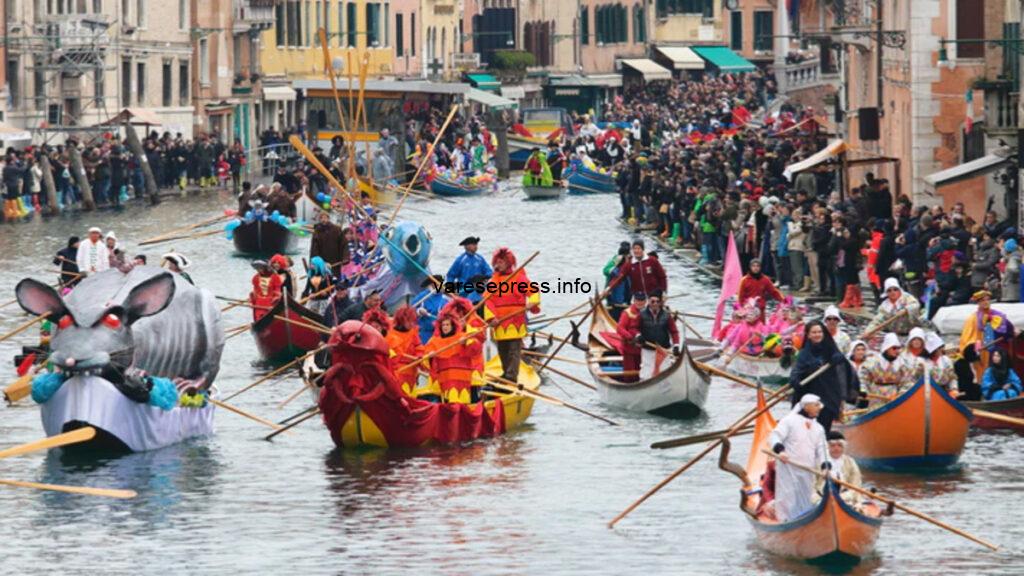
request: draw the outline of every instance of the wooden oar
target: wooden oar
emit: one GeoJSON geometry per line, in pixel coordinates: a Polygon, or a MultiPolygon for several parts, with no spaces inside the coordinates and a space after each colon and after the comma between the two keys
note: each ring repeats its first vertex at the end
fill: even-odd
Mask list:
{"type": "Polygon", "coordinates": [[[31,370],[3,389],[3,395],[8,404],[13,404],[31,394],[32,382],[35,375],[35,371],[31,370]]]}
{"type": "Polygon", "coordinates": [[[867,342],[876,334],[893,323],[895,321],[908,313],[908,309],[903,309],[874,328],[863,333],[858,339],[867,342]]]}
{"type": "Polygon", "coordinates": [[[0,485],[4,485],[42,490],[53,491],[84,495],[107,497],[123,499],[135,498],[138,494],[132,490],[109,489],[73,486],[50,484],[4,479],[0,479],[0,485]]]}
{"type": "Polygon", "coordinates": [[[551,359],[563,362],[586,366],[588,363],[584,361],[572,359],[560,356],[549,355],[528,350],[523,350],[521,354],[529,356],[543,358],[551,358],[551,359]]]}
{"type": "MultiPolygon", "coordinates": [[[[908,507],[888,498],[858,486],[833,477],[832,481],[839,485],[872,499],[879,501],[946,530],[970,540],[994,551],[998,551],[999,547],[989,542],[960,529],[954,527],[931,516],[908,507]]],[[[825,478],[826,474],[818,470],[793,461],[787,458],[783,460],[786,464],[810,473],[818,477],[825,478]]],[[[762,447],[761,452],[778,459],[779,455],[762,447]]]]}
{"type": "Polygon", "coordinates": [[[229,214],[224,214],[198,223],[170,230],[164,233],[142,241],[138,245],[145,245],[156,241],[160,241],[165,238],[183,233],[192,230],[217,223],[223,220],[235,217],[238,214],[233,211],[229,214]]]}
{"type": "MultiPolygon", "coordinates": [[[[760,415],[768,411],[785,398],[790,389],[790,385],[785,385],[768,397],[766,404],[762,409],[753,409],[727,429],[723,435],[711,443],[702,451],[681,467],[677,469],[638,499],[617,516],[607,525],[612,529],[619,521],[668,484],[722,444],[723,440],[732,436],[755,421],[760,415]]],[[[826,371],[831,365],[827,363],[802,381],[799,385],[802,387],[826,371]]]]}
{"type": "Polygon", "coordinates": [[[292,319],[279,315],[275,315],[274,318],[283,322],[306,328],[328,336],[331,335],[331,330],[319,323],[314,324],[312,321],[300,321],[292,319]]]}
{"type": "Polygon", "coordinates": [[[23,444],[0,451],[0,459],[16,456],[47,449],[56,448],[72,444],[88,441],[95,437],[96,433],[96,429],[90,426],[86,426],[75,430],[39,440],[23,444]]]}
{"type": "Polygon", "coordinates": [[[271,379],[280,374],[309,357],[328,347],[325,344],[276,369],[252,383],[228,396],[223,400],[227,401],[245,392],[258,385],[271,379]]]}
{"type": "Polygon", "coordinates": [[[558,321],[564,319],[576,317],[586,314],[586,312],[574,312],[568,313],[559,316],[553,317],[542,316],[531,319],[526,324],[550,324],[558,321]]]}
{"type": "Polygon", "coordinates": [[[0,337],[0,342],[4,341],[26,330],[34,325],[47,319],[51,314],[49,311],[39,316],[33,318],[21,324],[13,330],[0,337]]]}
{"type": "Polygon", "coordinates": [[[673,312],[673,316],[679,320],[684,324],[685,328],[692,332],[700,339],[705,340],[704,336],[703,336],[691,325],[685,320],[685,315],[679,312],[673,312]]]}
{"type": "Polygon", "coordinates": [[[759,335],[758,333],[754,333],[749,336],[746,341],[734,350],[725,360],[722,367],[727,367],[735,357],[739,355],[742,350],[752,342],[755,337],[759,335]]]}
{"type": "Polygon", "coordinates": [[[193,234],[180,236],[173,236],[160,239],[141,242],[137,245],[141,246],[145,246],[181,240],[189,240],[206,237],[222,233],[222,230],[210,230],[193,234]]]}
{"type": "Polygon", "coordinates": [[[486,379],[490,381],[491,385],[504,390],[541,400],[553,405],[562,406],[604,422],[610,425],[619,426],[619,423],[594,413],[588,411],[555,397],[547,395],[538,391],[527,388],[521,384],[514,384],[510,381],[497,376],[485,375],[486,379]]]}
{"type": "MultiPolygon", "coordinates": [[[[569,380],[596,392],[596,387],[572,375],[550,366],[546,369],[569,380]]],[[[536,368],[536,361],[530,360],[529,363],[536,368]]]]}
{"type": "Polygon", "coordinates": [[[207,399],[214,405],[244,417],[279,431],[281,427],[270,421],[254,415],[234,406],[212,398],[207,399]]]}
{"type": "Polygon", "coordinates": [[[1016,418],[1009,416],[988,411],[973,408],[969,408],[976,417],[982,417],[988,419],[995,420],[1019,426],[1024,426],[1024,419],[1016,418]]]}
{"type": "Polygon", "coordinates": [[[296,391],[288,397],[285,400],[278,404],[277,408],[280,409],[284,407],[300,396],[305,391],[310,388],[310,382],[304,381],[302,386],[296,391]]]}
{"type": "Polygon", "coordinates": [[[700,369],[715,375],[728,379],[732,381],[754,389],[758,388],[758,385],[745,379],[738,377],[727,371],[718,368],[710,364],[694,360],[694,364],[700,369]]]}
{"type": "Polygon", "coordinates": [[[317,410],[318,406],[314,405],[282,420],[278,421],[278,425],[284,425],[304,415],[309,413],[310,411],[317,410]]]}
{"type": "Polygon", "coordinates": [[[314,411],[292,422],[286,426],[266,436],[264,439],[268,441],[273,439],[276,436],[291,429],[300,424],[320,414],[321,412],[318,406],[314,411]]]}
{"type": "MultiPolygon", "coordinates": [[[[728,430],[720,430],[712,432],[704,433],[685,438],[655,442],[649,446],[653,449],[666,449],[686,446],[690,445],[718,439],[724,437],[728,430]]],[[[732,435],[734,436],[752,433],[755,429],[752,425],[739,430],[732,435]]]]}

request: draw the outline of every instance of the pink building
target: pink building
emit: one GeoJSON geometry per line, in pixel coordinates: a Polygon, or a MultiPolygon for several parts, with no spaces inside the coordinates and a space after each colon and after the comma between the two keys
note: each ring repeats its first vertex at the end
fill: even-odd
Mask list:
{"type": "Polygon", "coordinates": [[[419,0],[391,0],[390,4],[394,20],[394,59],[393,72],[396,77],[412,77],[419,76],[422,68],[421,63],[422,59],[417,45],[422,42],[420,27],[422,23],[419,0]]]}
{"type": "Polygon", "coordinates": [[[646,56],[650,27],[650,15],[646,0],[580,0],[580,21],[579,40],[582,71],[586,74],[612,73],[616,71],[616,59],[631,58],[642,58],[646,56]]]}

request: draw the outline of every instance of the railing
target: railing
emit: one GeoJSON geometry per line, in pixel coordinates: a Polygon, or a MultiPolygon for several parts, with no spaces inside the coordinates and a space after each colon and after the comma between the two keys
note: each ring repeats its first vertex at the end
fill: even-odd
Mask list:
{"type": "Polygon", "coordinates": [[[794,64],[786,64],[776,71],[777,76],[781,74],[780,81],[780,87],[783,92],[787,92],[817,86],[827,82],[822,78],[821,69],[821,64],[818,58],[808,60],[794,64]]]}
{"type": "Polygon", "coordinates": [[[274,2],[266,0],[234,0],[235,21],[239,22],[243,22],[251,24],[271,24],[275,21],[274,2]]]}
{"type": "Polygon", "coordinates": [[[1002,131],[1016,131],[1018,127],[1019,112],[1018,111],[1019,93],[1006,90],[986,91],[986,108],[990,109],[992,118],[990,128],[1002,131]]]}

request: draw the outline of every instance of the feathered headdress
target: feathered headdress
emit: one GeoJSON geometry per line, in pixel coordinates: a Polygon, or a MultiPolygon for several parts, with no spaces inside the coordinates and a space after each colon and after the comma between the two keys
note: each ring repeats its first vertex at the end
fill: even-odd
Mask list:
{"type": "Polygon", "coordinates": [[[365,323],[375,323],[383,327],[385,332],[386,331],[390,330],[393,323],[385,311],[379,308],[370,308],[363,314],[362,321],[365,323]]]}
{"type": "Polygon", "coordinates": [[[415,309],[410,306],[403,306],[396,310],[393,319],[393,326],[397,329],[403,330],[403,331],[412,329],[417,324],[418,318],[415,309]]]}
{"type": "Polygon", "coordinates": [[[442,314],[447,311],[451,311],[458,315],[460,318],[464,318],[473,310],[474,306],[471,301],[463,297],[456,296],[449,302],[444,305],[441,309],[442,314]]]}
{"type": "Polygon", "coordinates": [[[452,320],[457,332],[463,325],[462,316],[457,313],[454,309],[447,308],[440,311],[434,324],[435,333],[440,333],[442,324],[443,324],[444,320],[452,320]]]}
{"type": "Polygon", "coordinates": [[[516,258],[513,252],[507,247],[499,247],[494,253],[492,257],[492,267],[498,259],[504,259],[508,263],[510,267],[515,268],[516,266],[516,258]]]}

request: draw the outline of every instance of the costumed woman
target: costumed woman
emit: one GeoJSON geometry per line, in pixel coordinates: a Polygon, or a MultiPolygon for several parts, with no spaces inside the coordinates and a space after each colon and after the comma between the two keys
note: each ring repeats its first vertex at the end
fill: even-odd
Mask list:
{"type": "MultiPolygon", "coordinates": [[[[913,383],[914,367],[907,364],[905,359],[901,354],[902,347],[896,334],[888,333],[884,336],[880,353],[870,356],[859,368],[858,375],[861,383],[869,394],[887,397],[891,399],[896,397],[913,383]]],[[[877,399],[871,401],[875,404],[877,399]]]]}
{"type": "Polygon", "coordinates": [[[999,349],[992,351],[990,357],[990,364],[984,374],[981,385],[984,399],[988,401],[1006,400],[1018,397],[1024,389],[1021,380],[1010,365],[1008,356],[1004,350],[999,349]]]}
{"type": "Polygon", "coordinates": [[[465,333],[462,320],[452,309],[440,313],[436,323],[434,334],[423,348],[424,355],[438,353],[429,360],[429,381],[426,392],[419,395],[435,395],[445,402],[467,404],[471,403],[472,372],[477,364],[476,358],[482,355],[483,333],[463,339],[465,333]]]}
{"type": "Polygon", "coordinates": [[[959,396],[958,382],[953,363],[945,353],[945,344],[941,337],[934,333],[929,333],[926,338],[925,349],[927,356],[924,362],[924,369],[930,380],[940,386],[955,398],[959,396]]]}
{"type": "Polygon", "coordinates": [[[817,415],[817,419],[826,432],[830,431],[833,421],[840,419],[843,413],[844,402],[854,404],[859,400],[860,385],[856,372],[832,339],[823,323],[819,321],[812,321],[805,327],[804,344],[797,357],[795,365],[790,374],[790,384],[793,389],[793,404],[798,405],[802,397],[810,393],[819,398],[824,406],[817,415]],[[826,364],[831,365],[828,369],[806,384],[801,386],[801,382],[826,364]]]}
{"type": "Polygon", "coordinates": [[[398,372],[399,367],[417,359],[423,355],[417,323],[417,315],[415,309],[410,306],[403,306],[395,311],[391,329],[387,334],[385,338],[391,350],[391,361],[404,393],[411,397],[415,396],[415,391],[417,384],[417,372],[411,369],[398,372]]]}
{"type": "Polygon", "coordinates": [[[812,496],[816,474],[793,466],[789,462],[816,470],[826,461],[826,432],[816,419],[822,408],[820,398],[813,394],[806,394],[787,416],[780,421],[769,437],[769,444],[779,461],[776,467],[774,510],[776,518],[781,522],[787,522],[797,518],[813,508],[812,496]]]}
{"type": "Polygon", "coordinates": [[[323,315],[331,295],[331,288],[334,284],[332,276],[325,260],[318,255],[311,258],[305,287],[302,293],[302,298],[309,298],[305,306],[318,314],[323,315]]]}

